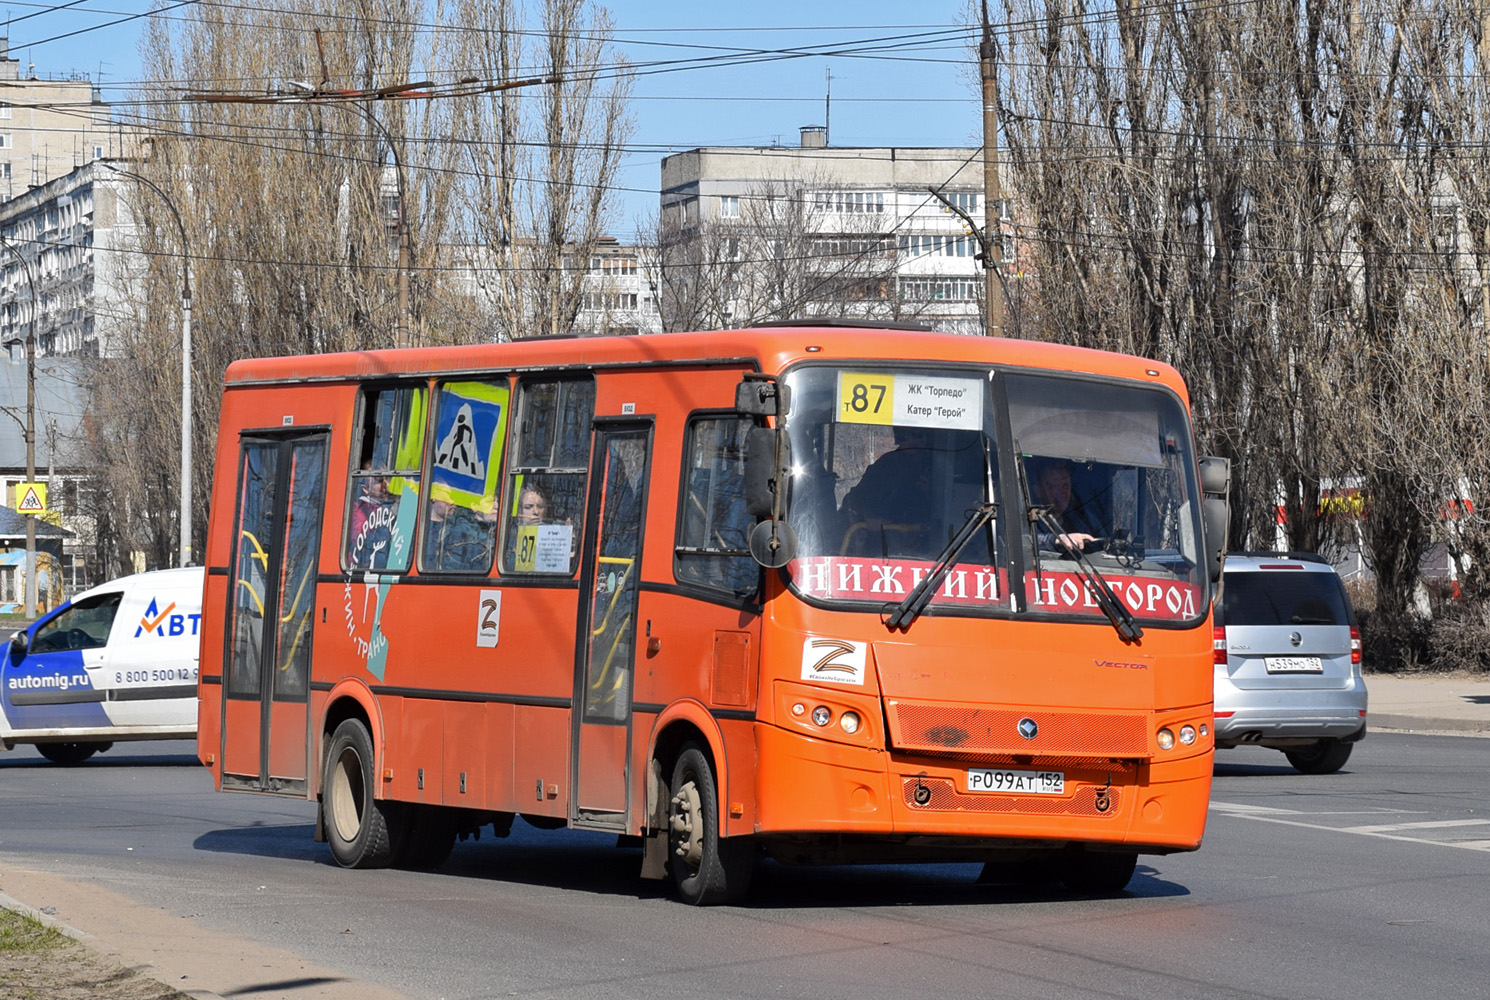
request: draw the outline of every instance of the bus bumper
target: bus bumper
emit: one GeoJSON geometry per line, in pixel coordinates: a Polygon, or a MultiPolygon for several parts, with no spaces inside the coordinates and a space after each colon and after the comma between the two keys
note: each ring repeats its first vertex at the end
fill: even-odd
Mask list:
{"type": "MultiPolygon", "coordinates": [[[[1007,847],[1096,843],[1143,853],[1166,853],[1197,849],[1204,830],[1213,759],[1211,749],[1164,761],[1099,762],[1070,759],[1019,764],[1020,769],[1061,770],[1065,778],[1065,792],[1057,795],[1022,795],[968,791],[968,769],[991,766],[983,762],[956,761],[856,747],[798,735],[769,725],[758,726],[757,835],[861,834],[892,837],[924,845],[1007,847]]],[[[963,852],[949,850],[949,859],[963,852]]]]}

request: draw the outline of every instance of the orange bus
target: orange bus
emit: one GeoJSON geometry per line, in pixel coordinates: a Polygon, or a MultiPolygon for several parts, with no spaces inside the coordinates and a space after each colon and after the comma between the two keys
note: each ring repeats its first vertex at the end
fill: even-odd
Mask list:
{"type": "Polygon", "coordinates": [[[759,856],[789,863],[980,861],[987,880],[1039,872],[1085,890],[1120,890],[1140,855],[1194,850],[1201,843],[1212,771],[1212,592],[1224,530],[1225,464],[1196,458],[1185,386],[1171,367],[1138,358],[1045,344],[819,322],[723,332],[584,338],[237,361],[226,373],[207,546],[198,751],[220,789],[304,797],[319,804],[316,834],[344,867],[439,866],[457,842],[489,825],[503,837],[519,813],[530,825],[612,831],[642,845],[642,876],[672,879],[682,900],[700,905],[739,898],[759,856]]]}

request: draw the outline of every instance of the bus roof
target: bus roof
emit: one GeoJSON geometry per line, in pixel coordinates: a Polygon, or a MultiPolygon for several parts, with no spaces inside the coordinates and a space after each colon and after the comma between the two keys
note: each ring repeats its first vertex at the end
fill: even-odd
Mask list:
{"type": "Polygon", "coordinates": [[[626,366],[649,364],[749,362],[772,374],[802,360],[843,362],[905,359],[990,364],[1067,371],[1162,382],[1187,399],[1186,389],[1176,370],[1164,363],[1116,353],[1029,340],[975,337],[918,331],[805,323],[795,325],[719,331],[618,336],[531,338],[506,343],[383,350],[240,360],[228,366],[227,385],[270,382],[339,380],[492,370],[505,371],[581,365],[626,366]]]}

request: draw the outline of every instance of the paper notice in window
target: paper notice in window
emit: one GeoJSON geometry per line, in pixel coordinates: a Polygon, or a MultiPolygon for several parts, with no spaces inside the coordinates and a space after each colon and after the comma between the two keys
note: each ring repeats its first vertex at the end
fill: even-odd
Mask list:
{"type": "Polygon", "coordinates": [[[533,571],[541,573],[569,573],[572,549],[573,525],[536,525],[536,534],[533,565],[533,571]]]}

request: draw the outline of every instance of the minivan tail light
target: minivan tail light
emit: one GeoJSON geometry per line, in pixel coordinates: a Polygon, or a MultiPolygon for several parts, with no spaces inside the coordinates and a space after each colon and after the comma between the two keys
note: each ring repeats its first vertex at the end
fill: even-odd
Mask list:
{"type": "Polygon", "coordinates": [[[1350,628],[1350,639],[1351,661],[1352,665],[1359,665],[1362,661],[1362,653],[1360,631],[1357,626],[1352,625],[1350,628]]]}
{"type": "MultiPolygon", "coordinates": [[[[1226,626],[1214,626],[1213,635],[1213,664],[1218,665],[1228,665],[1226,626]]],[[[1353,656],[1358,663],[1358,643],[1354,643],[1353,656]]]]}

